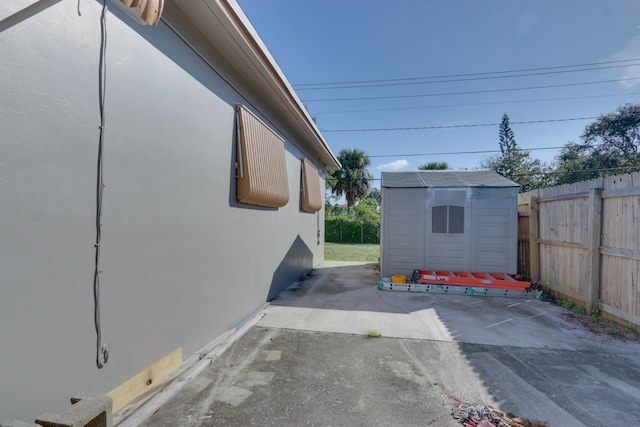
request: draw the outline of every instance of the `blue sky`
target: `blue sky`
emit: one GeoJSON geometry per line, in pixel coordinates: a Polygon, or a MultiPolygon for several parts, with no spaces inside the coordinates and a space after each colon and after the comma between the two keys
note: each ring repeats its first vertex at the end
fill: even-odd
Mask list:
{"type": "MultiPolygon", "coordinates": [[[[585,126],[594,120],[559,120],[599,116],[614,111],[620,104],[640,102],[640,0],[603,1],[599,0],[460,0],[454,1],[398,0],[237,0],[303,102],[315,118],[327,141],[336,154],[343,148],[362,148],[372,159],[371,172],[378,179],[382,170],[411,170],[428,161],[446,161],[453,169],[476,168],[491,153],[437,154],[498,149],[498,125],[504,112],[509,115],[516,139],[521,148],[559,147],[570,141],[577,141],[585,126]],[[436,127],[429,129],[382,131],[361,131],[365,129],[417,128],[436,127]],[[374,81],[366,87],[337,88],[336,86],[364,86],[363,81],[374,81]],[[547,121],[543,123],[519,124],[529,121],[547,121]]],[[[558,149],[533,150],[531,155],[551,163],[558,149]]]]}

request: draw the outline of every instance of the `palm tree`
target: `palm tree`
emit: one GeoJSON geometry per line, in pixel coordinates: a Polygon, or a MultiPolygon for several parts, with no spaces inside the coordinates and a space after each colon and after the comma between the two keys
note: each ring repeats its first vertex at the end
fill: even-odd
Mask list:
{"type": "Polygon", "coordinates": [[[349,208],[352,207],[356,199],[367,196],[371,188],[372,175],[367,171],[366,167],[370,165],[370,160],[363,150],[353,149],[342,149],[339,154],[338,159],[343,167],[331,173],[327,182],[331,189],[333,194],[340,198],[344,194],[349,208]]]}
{"type": "Polygon", "coordinates": [[[431,162],[418,166],[419,171],[420,170],[445,170],[449,169],[449,166],[447,162],[443,162],[433,161],[435,162],[431,162]]]}

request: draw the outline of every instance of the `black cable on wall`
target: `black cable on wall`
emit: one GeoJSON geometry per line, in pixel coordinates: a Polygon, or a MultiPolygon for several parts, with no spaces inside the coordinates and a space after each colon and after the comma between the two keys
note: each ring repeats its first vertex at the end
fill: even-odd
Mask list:
{"type": "Polygon", "coordinates": [[[101,39],[99,57],[99,70],[98,74],[99,92],[98,90],[100,120],[97,162],[96,207],[96,231],[95,254],[95,266],[93,283],[94,305],[94,322],[96,333],[96,365],[99,370],[107,363],[109,356],[109,347],[107,343],[102,344],[100,310],[100,256],[102,201],[104,184],[103,183],[103,153],[105,126],[105,106],[106,84],[106,61],[107,32],[106,25],[107,0],[103,0],[103,5],[100,19],[101,35],[101,39]]]}

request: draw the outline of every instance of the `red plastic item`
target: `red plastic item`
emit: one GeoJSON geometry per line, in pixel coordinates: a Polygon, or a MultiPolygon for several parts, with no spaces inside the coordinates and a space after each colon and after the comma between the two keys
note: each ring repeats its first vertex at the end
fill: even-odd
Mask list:
{"type": "Polygon", "coordinates": [[[531,282],[519,280],[519,276],[514,276],[502,273],[470,272],[455,272],[445,271],[419,270],[419,277],[416,283],[431,284],[443,284],[455,286],[471,286],[489,288],[495,288],[513,290],[528,290],[531,286],[531,282]]]}

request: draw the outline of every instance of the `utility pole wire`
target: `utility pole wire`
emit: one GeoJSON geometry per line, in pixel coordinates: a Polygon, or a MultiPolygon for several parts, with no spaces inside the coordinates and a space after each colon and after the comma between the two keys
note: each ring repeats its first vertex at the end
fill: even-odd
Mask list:
{"type": "Polygon", "coordinates": [[[496,105],[522,103],[573,100],[583,99],[602,98],[630,96],[640,95],[640,92],[630,92],[632,93],[583,96],[573,97],[547,98],[515,100],[488,102],[437,105],[410,107],[387,108],[375,109],[347,110],[337,111],[313,112],[314,116],[320,115],[352,113],[379,112],[384,111],[394,111],[411,110],[424,109],[445,108],[460,107],[475,106],[496,105]]]}
{"type": "MultiPolygon", "coordinates": [[[[386,128],[374,128],[352,129],[336,129],[320,130],[324,133],[337,132],[365,132],[388,131],[424,130],[427,129],[439,129],[462,128],[482,127],[499,126],[499,123],[485,123],[483,124],[450,125],[438,125],[432,126],[410,127],[386,128]]],[[[596,116],[591,117],[567,118],[559,119],[537,120],[513,122],[510,124],[533,124],[540,123],[563,122],[568,121],[591,120],[599,118],[596,116]]]]}
{"type": "MultiPolygon", "coordinates": [[[[550,175],[559,175],[577,173],[603,172],[616,171],[636,171],[640,170],[640,166],[629,166],[627,167],[606,168],[590,169],[573,170],[563,171],[552,171],[539,173],[517,174],[512,175],[509,177],[543,176],[550,175]]],[[[381,178],[369,178],[366,180],[373,181],[381,181],[381,178]]],[[[429,172],[427,171],[409,171],[412,172],[429,172]]],[[[332,181],[329,177],[326,181],[332,181]]]]}
{"type": "MultiPolygon", "coordinates": [[[[366,156],[372,158],[391,157],[415,157],[430,156],[453,155],[483,154],[496,153],[502,152],[498,149],[493,150],[483,150],[469,151],[449,152],[427,153],[392,154],[370,155],[366,156]]],[[[561,149],[565,146],[555,146],[553,147],[546,147],[524,148],[518,148],[513,151],[528,151],[551,150],[561,149]]]]}
{"type": "Polygon", "coordinates": [[[349,81],[314,83],[310,83],[294,84],[292,87],[297,88],[305,86],[315,86],[341,84],[375,83],[418,80],[444,78],[466,77],[499,74],[506,74],[524,72],[550,70],[572,68],[601,65],[625,63],[631,62],[640,61],[640,58],[632,58],[634,59],[629,59],[591,63],[557,66],[510,70],[459,74],[441,75],[403,78],[371,80],[349,81]]]}
{"type": "Polygon", "coordinates": [[[457,92],[448,92],[424,94],[410,95],[377,96],[373,97],[361,97],[339,98],[309,99],[302,101],[305,102],[322,102],[345,101],[373,100],[392,99],[401,99],[443,96],[464,95],[473,94],[492,93],[545,89],[591,85],[610,83],[618,83],[624,81],[640,80],[640,77],[636,77],[632,78],[628,78],[605,80],[586,82],[536,86],[502,89],[495,89],[457,92]]]}
{"type": "Polygon", "coordinates": [[[639,64],[616,65],[601,67],[596,67],[573,70],[564,70],[540,72],[515,74],[503,76],[470,77],[462,78],[450,78],[442,80],[417,81],[398,83],[386,83],[364,84],[359,84],[327,87],[307,88],[299,88],[295,90],[299,91],[324,90],[345,89],[367,88],[376,87],[386,87],[429,84],[444,83],[487,80],[503,79],[519,77],[525,77],[545,75],[563,74],[617,68],[625,68],[635,66],[640,66],[640,62],[639,64]]]}

